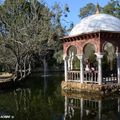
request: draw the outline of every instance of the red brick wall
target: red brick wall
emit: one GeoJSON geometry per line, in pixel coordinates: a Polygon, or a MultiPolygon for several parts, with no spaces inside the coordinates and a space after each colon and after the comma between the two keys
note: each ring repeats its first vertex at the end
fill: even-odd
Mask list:
{"type": "Polygon", "coordinates": [[[112,43],[116,50],[117,46],[118,48],[118,52],[120,52],[120,36],[119,38],[120,34],[118,33],[119,34],[115,33],[117,34],[111,33],[107,33],[105,37],[105,35],[103,36],[101,36],[100,41],[100,51],[103,52],[103,49],[106,43],[108,42],[112,43]]]}
{"type": "Polygon", "coordinates": [[[83,51],[86,44],[90,43],[94,45],[95,47],[95,51],[98,52],[100,51],[100,43],[99,38],[91,38],[93,39],[89,39],[85,40],[87,39],[82,40],[78,40],[74,41],[66,42],[63,43],[64,55],[66,53],[67,55],[67,52],[70,46],[75,46],[77,50],[77,54],[83,54],[83,51]]]}
{"type": "Polygon", "coordinates": [[[73,37],[68,38],[67,42],[64,42],[63,44],[63,48],[64,54],[67,54],[67,52],[70,46],[75,46],[77,50],[77,54],[83,54],[83,51],[86,44],[89,43],[93,44],[95,47],[95,51],[96,53],[103,52],[103,48],[106,42],[110,42],[111,43],[116,47],[114,48],[118,47],[118,51],[120,52],[120,33],[115,33],[104,31],[100,31],[100,32],[88,34],[82,35],[80,37],[78,36],[71,38],[73,37]],[[84,37],[83,38],[83,39],[80,38],[84,37]]]}

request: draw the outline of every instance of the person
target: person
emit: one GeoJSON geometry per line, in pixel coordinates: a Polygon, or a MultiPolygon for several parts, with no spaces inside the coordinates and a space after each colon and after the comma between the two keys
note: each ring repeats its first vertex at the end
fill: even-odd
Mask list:
{"type": "Polygon", "coordinates": [[[87,58],[85,62],[86,63],[85,66],[85,71],[90,71],[89,64],[89,60],[87,58]]]}
{"type": "Polygon", "coordinates": [[[93,80],[94,82],[95,80],[95,69],[92,65],[91,69],[93,80]]]}
{"type": "Polygon", "coordinates": [[[93,73],[95,70],[95,69],[92,65],[91,70],[93,73]]]}

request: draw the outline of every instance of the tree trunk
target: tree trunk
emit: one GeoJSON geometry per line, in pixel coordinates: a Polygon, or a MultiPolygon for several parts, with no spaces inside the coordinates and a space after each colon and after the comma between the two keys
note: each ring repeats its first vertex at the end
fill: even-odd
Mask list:
{"type": "Polygon", "coordinates": [[[23,76],[22,69],[21,64],[19,68],[20,68],[19,72],[20,70],[20,78],[21,80],[23,76]]]}
{"type": "Polygon", "coordinates": [[[24,72],[23,70],[24,74],[23,77],[26,77],[26,58],[25,56],[24,63],[24,72]]]}
{"type": "Polygon", "coordinates": [[[29,75],[31,72],[31,62],[29,62],[29,66],[28,73],[29,75]]]}
{"type": "Polygon", "coordinates": [[[47,74],[47,65],[46,58],[44,56],[43,63],[44,75],[45,77],[47,74]]]}
{"type": "Polygon", "coordinates": [[[45,57],[44,56],[43,63],[44,75],[43,74],[44,78],[44,95],[46,95],[47,85],[47,78],[46,80],[47,74],[47,62],[45,57]]]}
{"type": "Polygon", "coordinates": [[[16,76],[18,76],[18,62],[16,63],[15,72],[16,76]]]}

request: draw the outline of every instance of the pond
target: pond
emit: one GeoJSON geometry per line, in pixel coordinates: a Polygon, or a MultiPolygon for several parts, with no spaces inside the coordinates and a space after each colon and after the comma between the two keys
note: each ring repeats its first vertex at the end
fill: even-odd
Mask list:
{"type": "Polygon", "coordinates": [[[116,95],[102,99],[98,98],[95,99],[95,98],[91,96],[90,98],[85,95],[81,95],[84,97],[79,97],[79,95],[70,95],[70,94],[67,96],[61,92],[61,82],[64,78],[63,73],[54,73],[45,77],[40,74],[36,73],[34,73],[28,78],[24,81],[20,83],[17,87],[13,89],[5,90],[0,91],[0,119],[4,119],[23,120],[120,120],[120,98],[118,94],[116,97],[116,95]]]}

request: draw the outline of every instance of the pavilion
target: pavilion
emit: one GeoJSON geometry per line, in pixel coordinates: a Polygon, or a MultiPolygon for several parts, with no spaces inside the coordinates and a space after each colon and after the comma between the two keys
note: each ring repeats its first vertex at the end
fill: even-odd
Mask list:
{"type": "Polygon", "coordinates": [[[63,45],[63,49],[64,69],[65,81],[62,81],[62,88],[63,90],[67,90],[82,91],[80,90],[87,91],[101,91],[104,89],[109,88],[109,91],[116,89],[118,90],[120,86],[120,19],[110,15],[101,13],[99,11],[99,7],[97,7],[96,13],[93,15],[83,18],[78,24],[74,26],[69,35],[62,38],[63,45]]]}

